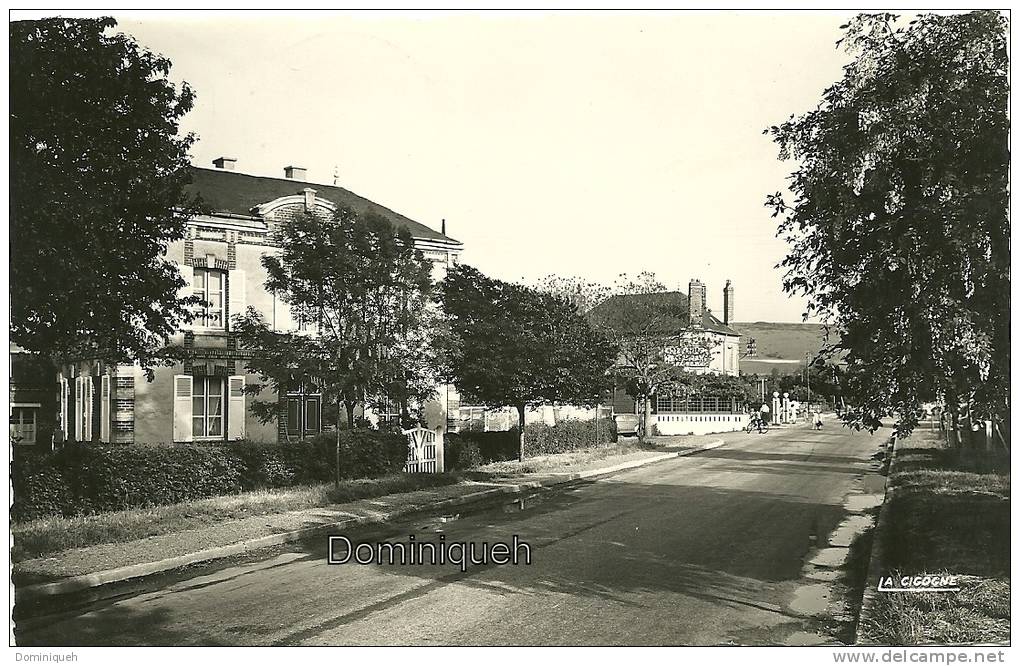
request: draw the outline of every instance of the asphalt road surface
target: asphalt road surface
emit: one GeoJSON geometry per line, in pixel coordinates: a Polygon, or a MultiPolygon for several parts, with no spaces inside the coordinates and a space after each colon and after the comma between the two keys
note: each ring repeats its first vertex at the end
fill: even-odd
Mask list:
{"type": "Polygon", "coordinates": [[[721,448],[644,467],[556,493],[458,515],[419,518],[370,531],[346,533],[354,541],[431,542],[509,542],[515,534],[531,546],[531,564],[471,566],[463,573],[457,565],[327,565],[325,538],[272,551],[261,560],[215,566],[146,582],[149,588],[51,616],[34,618],[17,627],[18,645],[656,645],[789,644],[792,638],[818,634],[818,620],[796,610],[805,559],[846,515],[842,500],[862,480],[882,436],[848,431],[831,422],[819,432],[803,426],[734,438],[721,448]]]}

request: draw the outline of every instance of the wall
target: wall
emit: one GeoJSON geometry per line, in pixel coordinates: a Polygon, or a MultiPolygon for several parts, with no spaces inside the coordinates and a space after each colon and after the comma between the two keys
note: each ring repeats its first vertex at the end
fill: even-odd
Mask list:
{"type": "Polygon", "coordinates": [[[717,342],[712,351],[712,358],[707,371],[722,374],[735,376],[739,375],[739,356],[740,338],[735,336],[728,336],[716,335],[715,338],[717,342]]]}
{"type": "Polygon", "coordinates": [[[746,427],[748,415],[744,414],[660,414],[652,417],[656,433],[662,435],[671,435],[704,434],[739,431],[746,427]]]}

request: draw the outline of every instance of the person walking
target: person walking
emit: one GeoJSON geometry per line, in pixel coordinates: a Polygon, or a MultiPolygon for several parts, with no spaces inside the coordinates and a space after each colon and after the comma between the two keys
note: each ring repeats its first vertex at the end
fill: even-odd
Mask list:
{"type": "Polygon", "coordinates": [[[815,409],[813,414],[814,424],[814,429],[819,430],[822,428],[822,418],[821,414],[820,409],[815,409]]]}

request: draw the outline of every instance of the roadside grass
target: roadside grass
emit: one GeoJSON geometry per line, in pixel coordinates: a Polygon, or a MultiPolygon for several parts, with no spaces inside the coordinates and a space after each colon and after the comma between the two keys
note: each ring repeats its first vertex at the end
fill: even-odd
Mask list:
{"type": "Polygon", "coordinates": [[[326,506],[387,495],[453,484],[460,480],[460,474],[396,474],[378,478],[345,481],[336,489],[331,483],[261,490],[233,495],[220,496],[183,503],[73,517],[48,517],[10,525],[13,538],[12,562],[20,562],[72,549],[101,544],[126,542],[158,535],[183,531],[232,520],[326,506]]]}
{"type": "Polygon", "coordinates": [[[858,632],[873,642],[896,645],[989,643],[1009,641],[1010,551],[1010,479],[1009,458],[1004,454],[946,448],[932,433],[915,433],[896,454],[896,470],[889,484],[896,490],[884,509],[889,512],[882,534],[884,575],[946,574],[960,576],[962,590],[955,593],[883,593],[878,597],[873,619],[858,632]]]}
{"type": "Polygon", "coordinates": [[[504,461],[485,464],[474,469],[481,477],[504,477],[540,473],[577,472],[654,456],[668,451],[653,444],[642,444],[634,440],[621,440],[614,444],[608,444],[564,453],[541,456],[526,459],[523,463],[518,461],[504,461]]]}

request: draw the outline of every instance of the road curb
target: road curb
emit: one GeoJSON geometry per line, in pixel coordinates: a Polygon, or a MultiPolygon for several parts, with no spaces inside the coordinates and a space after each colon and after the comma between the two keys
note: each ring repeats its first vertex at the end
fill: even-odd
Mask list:
{"type": "Polygon", "coordinates": [[[635,468],[720,447],[724,442],[720,439],[704,446],[684,451],[667,453],[663,455],[577,473],[564,473],[549,479],[508,484],[502,487],[474,492],[425,505],[411,504],[393,511],[369,516],[358,516],[343,520],[260,537],[229,545],[211,548],[154,562],[135,564],[99,572],[70,577],[62,580],[32,585],[16,589],[16,601],[25,602],[54,597],[157,574],[186,566],[234,556],[311,537],[319,533],[342,530],[357,526],[379,524],[414,514],[437,509],[466,506],[486,501],[504,495],[515,495],[534,490],[547,489],[635,468]]]}
{"type": "Polygon", "coordinates": [[[888,455],[888,466],[886,475],[885,494],[874,529],[867,573],[860,611],[854,629],[854,645],[869,645],[869,642],[860,640],[860,630],[863,625],[871,621],[879,596],[877,584],[882,574],[883,546],[883,536],[888,529],[889,515],[888,506],[896,490],[891,484],[894,473],[897,449],[896,445],[897,440],[894,434],[887,445],[888,455]]]}

